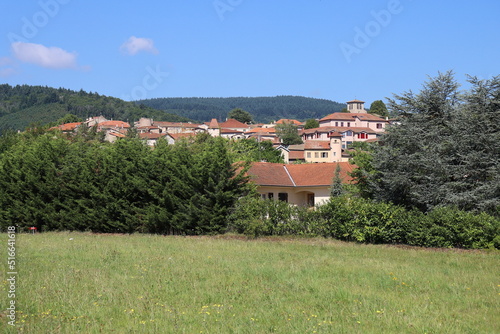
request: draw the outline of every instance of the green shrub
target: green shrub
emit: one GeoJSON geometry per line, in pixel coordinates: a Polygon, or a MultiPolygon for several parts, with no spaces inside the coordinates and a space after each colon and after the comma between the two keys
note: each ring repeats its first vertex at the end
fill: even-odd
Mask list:
{"type": "Polygon", "coordinates": [[[415,228],[408,234],[408,243],[420,246],[431,247],[447,247],[470,248],[499,248],[498,242],[494,241],[500,237],[500,220],[485,213],[478,213],[466,212],[453,207],[441,207],[435,209],[427,214],[424,218],[414,224],[415,228]]]}
{"type": "Polygon", "coordinates": [[[404,244],[427,247],[490,248],[500,248],[500,220],[485,213],[474,214],[451,207],[438,208],[428,214],[424,214],[417,210],[408,210],[403,207],[389,203],[377,202],[357,197],[340,196],[331,198],[328,203],[318,208],[310,208],[291,206],[284,202],[263,199],[248,196],[239,200],[231,218],[231,231],[256,237],[267,235],[294,235],[331,237],[339,240],[378,244],[404,244]]]}

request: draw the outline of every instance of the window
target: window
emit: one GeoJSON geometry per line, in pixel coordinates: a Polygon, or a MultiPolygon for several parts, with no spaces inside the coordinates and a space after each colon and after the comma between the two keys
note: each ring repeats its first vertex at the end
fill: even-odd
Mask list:
{"type": "Polygon", "coordinates": [[[311,152],[307,152],[307,158],[311,158],[311,152]]]}
{"type": "Polygon", "coordinates": [[[364,133],[358,133],[357,136],[358,139],[368,139],[368,134],[364,133]]]}
{"type": "Polygon", "coordinates": [[[281,201],[288,202],[288,193],[278,193],[278,199],[281,201]]]}
{"type": "Polygon", "coordinates": [[[261,198],[264,199],[266,199],[266,194],[261,194],[261,198]]]}
{"type": "Polygon", "coordinates": [[[336,156],[336,152],[333,152],[333,156],[335,157],[336,156]]]}
{"type": "Polygon", "coordinates": [[[381,123],[377,123],[377,129],[382,129],[383,128],[383,124],[381,123]]]}
{"type": "Polygon", "coordinates": [[[347,122],[347,127],[350,127],[350,122],[347,122]]]}
{"type": "Polygon", "coordinates": [[[338,122],[335,122],[335,126],[338,127],[338,122]]]}
{"type": "Polygon", "coordinates": [[[273,199],[274,197],[274,193],[268,193],[268,197],[269,199],[273,199]]]}
{"type": "Polygon", "coordinates": [[[315,158],[319,158],[319,152],[315,152],[315,158]]]}
{"type": "Polygon", "coordinates": [[[321,155],[322,158],[328,158],[328,152],[322,152],[321,155]]]}
{"type": "Polygon", "coordinates": [[[344,126],[344,122],[341,122],[341,125],[339,126],[343,127],[344,126]]]}
{"type": "Polygon", "coordinates": [[[362,104],[360,103],[357,104],[357,109],[362,109],[362,104]]]}
{"type": "Polygon", "coordinates": [[[316,138],[320,138],[320,133],[316,133],[316,138]]]}
{"type": "Polygon", "coordinates": [[[307,202],[309,207],[314,207],[315,205],[315,201],[314,194],[307,194],[307,202]]]}

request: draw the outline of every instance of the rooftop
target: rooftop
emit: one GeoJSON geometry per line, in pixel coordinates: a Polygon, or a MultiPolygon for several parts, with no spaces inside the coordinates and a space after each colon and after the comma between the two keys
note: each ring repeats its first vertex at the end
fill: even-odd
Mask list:
{"type": "Polygon", "coordinates": [[[254,162],[247,173],[256,184],[263,186],[305,187],[318,186],[330,186],[338,164],[341,168],[340,175],[343,183],[350,183],[353,178],[347,174],[356,167],[348,162],[328,163],[302,164],[282,164],[276,163],[254,162]]]}

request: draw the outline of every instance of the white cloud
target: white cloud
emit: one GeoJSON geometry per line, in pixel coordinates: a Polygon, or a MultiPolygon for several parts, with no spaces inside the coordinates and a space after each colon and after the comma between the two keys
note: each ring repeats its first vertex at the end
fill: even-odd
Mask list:
{"type": "Polygon", "coordinates": [[[134,55],[141,51],[148,52],[154,54],[158,54],[159,52],[154,46],[153,40],[148,38],[139,38],[132,35],[126,42],[121,45],[120,50],[125,53],[130,55],[134,55]]]}
{"type": "Polygon", "coordinates": [[[14,54],[17,59],[23,62],[29,63],[41,66],[41,67],[58,69],[65,68],[77,68],[76,59],[77,55],[75,53],[71,53],[57,47],[49,47],[39,44],[19,42],[14,42],[11,46],[14,54]]]}
{"type": "Polygon", "coordinates": [[[16,71],[12,66],[14,63],[13,59],[12,59],[8,57],[0,57],[0,77],[7,77],[12,75],[16,73],[16,71]]]}

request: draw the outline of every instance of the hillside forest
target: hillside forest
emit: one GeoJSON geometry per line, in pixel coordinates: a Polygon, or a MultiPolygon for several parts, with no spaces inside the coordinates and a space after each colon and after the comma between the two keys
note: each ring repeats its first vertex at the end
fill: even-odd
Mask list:
{"type": "Polygon", "coordinates": [[[318,119],[335,112],[340,112],[347,105],[324,99],[320,99],[296,96],[276,96],[274,97],[244,97],[210,98],[195,97],[189,98],[157,98],[137,101],[137,103],[173,114],[199,121],[207,121],[213,118],[224,121],[229,111],[238,108],[242,109],[250,113],[253,117],[254,122],[259,123],[268,123],[282,119],[295,119],[299,120],[318,119]]]}
{"type": "Polygon", "coordinates": [[[62,88],[57,89],[48,87],[23,85],[13,86],[6,84],[0,84],[0,133],[8,129],[15,130],[23,130],[33,123],[41,125],[54,122],[68,114],[74,115],[81,119],[101,115],[109,119],[133,122],[141,117],[148,117],[163,121],[191,121],[183,117],[166,113],[143,105],[138,105],[132,102],[127,102],[117,98],[104,96],[97,93],[87,92],[81,90],[77,92],[62,88]]]}

